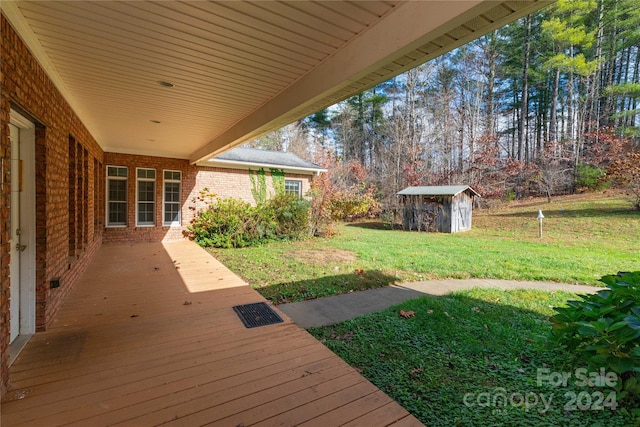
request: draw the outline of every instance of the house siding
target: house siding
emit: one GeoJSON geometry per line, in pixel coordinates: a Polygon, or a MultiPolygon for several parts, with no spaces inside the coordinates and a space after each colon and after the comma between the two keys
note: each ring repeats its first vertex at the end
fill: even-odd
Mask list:
{"type": "Polygon", "coordinates": [[[102,238],[101,227],[96,227],[94,199],[105,188],[94,184],[94,166],[103,162],[104,153],[4,16],[0,15],[1,47],[0,55],[2,70],[0,74],[0,158],[2,165],[0,208],[2,216],[0,232],[0,271],[1,287],[0,318],[0,375],[3,394],[8,384],[8,372],[10,328],[9,240],[10,190],[11,185],[9,125],[12,106],[36,123],[35,151],[36,217],[36,331],[45,330],[54,317],[62,302],[90,261],[102,238]],[[82,181],[74,181],[70,186],[70,137],[81,153],[79,169],[82,173],[82,181]],[[70,218],[70,188],[83,205],[75,210],[74,218],[70,218]],[[49,280],[59,277],[61,287],[49,290],[49,280]],[[70,228],[75,228],[73,243],[70,242],[70,228]]]}
{"type": "MultiPolygon", "coordinates": [[[[106,227],[104,231],[103,242],[148,242],[164,240],[169,241],[183,238],[189,226],[197,214],[206,208],[211,198],[207,196],[213,194],[217,198],[236,198],[255,204],[252,192],[252,184],[248,170],[198,166],[190,164],[187,160],[106,152],[105,157],[105,166],[124,166],[128,167],[127,198],[127,225],[118,227],[106,227]],[[156,170],[156,183],[154,220],[155,226],[136,226],[136,168],[148,168],[156,170]],[[168,227],[162,225],[163,170],[174,170],[182,172],[181,193],[181,226],[168,227]]],[[[312,176],[301,174],[286,174],[285,179],[301,180],[303,195],[311,189],[312,176]]],[[[273,194],[274,190],[270,173],[266,172],[267,193],[273,194]]]]}

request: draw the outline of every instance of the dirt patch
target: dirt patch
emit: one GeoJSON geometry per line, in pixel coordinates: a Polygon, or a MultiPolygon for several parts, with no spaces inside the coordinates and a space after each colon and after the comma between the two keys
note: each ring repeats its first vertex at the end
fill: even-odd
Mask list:
{"type": "Polygon", "coordinates": [[[345,250],[330,248],[332,249],[319,249],[297,250],[289,254],[294,258],[299,259],[320,264],[322,263],[351,262],[357,260],[357,256],[353,252],[345,250]]]}

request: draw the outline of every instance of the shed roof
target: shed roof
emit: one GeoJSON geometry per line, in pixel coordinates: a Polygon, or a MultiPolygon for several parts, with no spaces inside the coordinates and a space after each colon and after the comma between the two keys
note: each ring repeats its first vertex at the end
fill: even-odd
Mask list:
{"type": "Polygon", "coordinates": [[[200,164],[208,166],[231,167],[253,166],[254,167],[275,167],[301,173],[315,173],[324,172],[327,170],[320,166],[304,159],[291,152],[284,152],[243,147],[237,147],[200,164]]]}
{"type": "Polygon", "coordinates": [[[397,193],[397,195],[417,195],[440,196],[454,196],[468,190],[475,196],[480,196],[480,194],[467,185],[448,185],[446,186],[411,186],[404,189],[397,193]]]}

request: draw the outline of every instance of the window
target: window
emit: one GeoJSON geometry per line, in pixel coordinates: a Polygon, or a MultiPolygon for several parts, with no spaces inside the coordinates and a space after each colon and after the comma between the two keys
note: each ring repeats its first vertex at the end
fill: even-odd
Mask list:
{"type": "Polygon", "coordinates": [[[163,195],[164,200],[163,205],[163,226],[181,225],[181,172],[177,171],[165,170],[163,173],[163,182],[164,186],[163,195]]]}
{"type": "Polygon", "coordinates": [[[140,168],[136,169],[137,183],[136,195],[137,199],[136,206],[137,210],[136,215],[136,226],[151,226],[155,225],[155,195],[156,185],[155,181],[156,177],[156,173],[155,169],[147,169],[140,168]]]}
{"type": "Polygon", "coordinates": [[[111,166],[107,166],[107,202],[106,211],[107,226],[127,226],[127,181],[128,171],[127,167],[111,166]]]}
{"type": "Polygon", "coordinates": [[[285,193],[288,194],[293,194],[300,198],[302,197],[302,182],[298,180],[285,180],[285,193]]]}

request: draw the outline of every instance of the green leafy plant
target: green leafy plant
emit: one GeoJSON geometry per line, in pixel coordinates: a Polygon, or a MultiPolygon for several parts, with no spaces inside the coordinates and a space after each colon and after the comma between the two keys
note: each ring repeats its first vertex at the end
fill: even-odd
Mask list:
{"type": "Polygon", "coordinates": [[[280,194],[255,207],[241,200],[232,198],[212,200],[208,208],[200,212],[188,228],[190,236],[200,245],[205,247],[234,248],[253,246],[276,240],[298,240],[309,236],[309,201],[298,199],[295,195],[280,194]]]}
{"type": "Polygon", "coordinates": [[[283,169],[271,168],[270,169],[273,187],[275,191],[276,196],[283,195],[285,192],[285,173],[283,169]]]}
{"type": "Polygon", "coordinates": [[[593,165],[585,163],[579,163],[576,168],[575,187],[582,187],[592,189],[599,189],[606,186],[607,182],[600,179],[605,175],[605,171],[593,165]]]}
{"type": "Polygon", "coordinates": [[[380,206],[375,197],[376,188],[372,186],[368,187],[363,185],[359,187],[354,187],[348,190],[341,191],[337,191],[331,195],[329,207],[331,218],[334,220],[351,220],[366,217],[374,217],[380,213],[380,206]]]}
{"type": "Polygon", "coordinates": [[[577,362],[595,369],[603,368],[618,375],[616,390],[620,391],[619,398],[629,397],[640,399],[640,383],[638,379],[640,371],[640,271],[634,272],[623,272],[613,275],[604,276],[599,280],[608,287],[593,295],[581,296],[582,300],[567,301],[568,307],[555,308],[557,313],[551,318],[552,326],[552,341],[565,347],[574,354],[577,362]]]}
{"type": "Polygon", "coordinates": [[[252,184],[251,192],[257,205],[260,205],[266,202],[267,198],[266,174],[264,169],[261,168],[256,171],[248,170],[250,179],[252,184]]]}
{"type": "Polygon", "coordinates": [[[299,199],[296,195],[290,194],[280,193],[267,201],[262,208],[262,221],[273,225],[273,238],[281,240],[301,239],[310,236],[309,221],[309,212],[310,202],[304,199],[299,199]]]}
{"type": "Polygon", "coordinates": [[[192,237],[199,245],[225,248],[249,246],[256,243],[260,237],[257,225],[260,221],[259,214],[256,208],[241,200],[229,198],[227,199],[218,199],[212,202],[206,210],[202,211],[188,228],[192,237]]]}

